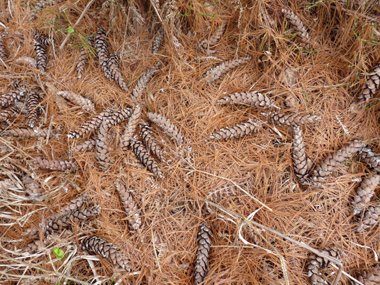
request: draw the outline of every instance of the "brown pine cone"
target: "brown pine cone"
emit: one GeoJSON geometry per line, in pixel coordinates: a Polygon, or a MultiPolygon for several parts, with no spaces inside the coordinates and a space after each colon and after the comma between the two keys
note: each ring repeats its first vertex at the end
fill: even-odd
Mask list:
{"type": "Polygon", "coordinates": [[[81,241],[81,248],[88,251],[97,253],[98,254],[105,258],[107,258],[115,265],[119,266],[125,270],[129,271],[131,270],[130,261],[127,257],[117,252],[118,248],[112,245],[112,243],[108,243],[105,239],[100,238],[96,236],[89,236],[81,241]]]}
{"type": "Polygon", "coordinates": [[[6,51],[4,42],[2,37],[0,35],[0,58],[3,62],[4,61],[7,59],[7,53],[6,51]]]}
{"type": "Polygon", "coordinates": [[[249,62],[251,59],[250,55],[246,57],[242,57],[237,59],[233,59],[225,62],[213,68],[208,71],[207,72],[205,76],[206,78],[206,83],[209,84],[220,78],[222,75],[231,70],[239,66],[249,62]]]}
{"type": "Polygon", "coordinates": [[[261,113],[267,118],[268,118],[277,123],[290,126],[307,124],[316,122],[317,121],[321,121],[321,118],[317,116],[311,115],[304,115],[297,113],[292,112],[284,113],[270,112],[268,113],[261,113]]]}
{"type": "Polygon", "coordinates": [[[375,93],[379,88],[380,84],[380,63],[378,63],[374,68],[373,72],[368,76],[370,77],[366,79],[366,81],[364,89],[358,98],[358,102],[361,103],[365,102],[373,98],[373,97],[375,93]]]}
{"type": "Polygon", "coordinates": [[[380,176],[378,175],[374,175],[368,177],[364,179],[357,190],[356,196],[355,196],[353,204],[353,209],[354,215],[357,215],[361,213],[369,202],[374,194],[374,190],[378,185],[380,182],[380,176]]]}
{"type": "Polygon", "coordinates": [[[28,119],[27,124],[30,128],[34,128],[35,124],[36,124],[38,112],[39,102],[43,97],[44,99],[44,94],[40,88],[39,87],[35,87],[28,92],[26,100],[27,115],[28,119]]]}
{"type": "Polygon", "coordinates": [[[365,285],[376,285],[380,284],[380,267],[377,266],[377,267],[371,269],[368,273],[365,270],[362,275],[362,276],[359,277],[358,280],[359,281],[365,285]]]}
{"type": "Polygon", "coordinates": [[[78,145],[73,148],[72,149],[72,153],[81,152],[88,150],[89,150],[93,149],[96,145],[96,140],[91,139],[86,141],[81,144],[78,145]]]}
{"type": "Polygon", "coordinates": [[[151,172],[157,177],[161,178],[162,176],[161,170],[155,160],[149,154],[147,150],[141,141],[137,140],[136,136],[132,138],[131,142],[131,146],[133,150],[133,151],[142,164],[151,172]]]}
{"type": "MultiPolygon", "coordinates": [[[[40,137],[47,138],[49,131],[48,127],[40,130],[35,130],[27,128],[17,128],[15,129],[11,129],[5,130],[0,133],[0,137],[9,137],[28,138],[35,138],[40,137]]],[[[54,131],[50,131],[49,138],[51,138],[56,135],[54,131]]]]}
{"type": "Polygon", "coordinates": [[[145,123],[140,125],[140,135],[142,139],[142,140],[146,147],[148,152],[152,152],[155,156],[156,155],[159,160],[162,161],[164,160],[163,153],[163,152],[160,146],[158,145],[156,140],[152,134],[149,124],[145,122],[145,123]]]}
{"type": "Polygon", "coordinates": [[[34,167],[35,166],[39,168],[52,170],[59,171],[64,171],[68,170],[73,172],[76,171],[76,164],[72,162],[67,161],[51,160],[37,158],[33,160],[34,167]]]}
{"type": "Polygon", "coordinates": [[[34,240],[25,247],[24,250],[25,251],[31,254],[34,254],[41,251],[45,249],[47,247],[39,240],[34,240]]]}
{"type": "Polygon", "coordinates": [[[62,3],[65,0],[39,0],[34,8],[34,10],[37,12],[32,13],[29,19],[30,22],[34,21],[37,17],[36,13],[45,9],[45,6],[49,6],[62,3]]]}
{"type": "Polygon", "coordinates": [[[126,107],[126,108],[113,113],[112,115],[107,118],[108,124],[109,122],[109,127],[115,126],[119,124],[123,121],[127,119],[132,115],[133,111],[134,110],[130,107],[126,107]]]}
{"type": "Polygon", "coordinates": [[[103,120],[111,115],[111,111],[110,110],[106,110],[103,112],[99,113],[99,114],[83,124],[78,130],[74,131],[70,131],[68,135],[68,138],[74,138],[79,139],[77,138],[82,138],[94,130],[97,130],[101,124],[103,120]]]}
{"type": "Polygon", "coordinates": [[[210,251],[211,245],[211,241],[212,233],[207,223],[203,223],[200,227],[197,240],[198,245],[198,249],[196,254],[195,269],[195,274],[194,285],[201,284],[204,280],[207,274],[209,267],[209,263],[208,258],[210,251]]]}
{"type": "Polygon", "coordinates": [[[105,38],[106,34],[106,32],[104,28],[99,28],[96,33],[95,40],[95,47],[97,51],[99,59],[99,62],[106,77],[108,79],[112,81],[112,77],[111,73],[109,69],[108,60],[108,55],[109,51],[108,48],[108,44],[105,38]]]}
{"type": "Polygon", "coordinates": [[[41,195],[43,191],[35,180],[28,176],[24,176],[23,181],[26,193],[28,193],[31,199],[34,200],[38,200],[38,199],[41,195]]]}
{"type": "Polygon", "coordinates": [[[20,85],[14,90],[13,90],[6,94],[1,95],[0,100],[0,104],[2,107],[11,105],[14,102],[19,100],[23,97],[24,97],[27,91],[25,87],[20,85]]]}
{"type": "Polygon", "coordinates": [[[126,82],[125,82],[121,73],[118,67],[119,55],[118,57],[117,53],[112,53],[114,54],[111,54],[108,60],[108,66],[111,76],[122,90],[126,92],[130,91],[129,90],[129,89],[126,82]]]}
{"type": "Polygon", "coordinates": [[[20,112],[18,108],[14,106],[13,107],[9,107],[9,108],[0,112],[0,121],[4,121],[8,119],[16,116],[20,112]]]}
{"type": "Polygon", "coordinates": [[[293,147],[293,156],[292,154],[294,172],[301,184],[306,183],[307,178],[308,174],[308,163],[306,154],[305,149],[302,132],[301,128],[298,126],[293,126],[293,134],[294,138],[293,147]]]}
{"type": "Polygon", "coordinates": [[[355,141],[347,146],[330,155],[323,161],[320,164],[314,172],[312,179],[317,182],[323,182],[327,176],[331,174],[334,170],[337,167],[344,161],[348,159],[357,152],[361,150],[367,144],[359,141],[355,141]]]}
{"type": "Polygon", "coordinates": [[[56,93],[57,95],[62,97],[66,99],[79,106],[82,106],[82,109],[86,110],[88,112],[93,112],[95,111],[95,107],[94,105],[89,99],[85,98],[78,94],[71,91],[60,91],[56,93]]]}
{"type": "Polygon", "coordinates": [[[380,173],[380,154],[374,152],[370,149],[366,148],[363,148],[359,153],[360,160],[378,173],[380,173]]]}
{"type": "Polygon", "coordinates": [[[45,72],[46,72],[47,62],[47,56],[45,48],[45,46],[41,43],[37,41],[35,41],[34,44],[34,49],[36,53],[37,59],[37,67],[40,71],[45,72]]]}
{"type": "Polygon", "coordinates": [[[132,196],[121,181],[118,180],[114,182],[114,183],[121,199],[128,219],[130,232],[133,234],[138,231],[140,230],[142,221],[141,223],[140,211],[137,205],[132,196]]]}
{"type": "Polygon", "coordinates": [[[214,52],[216,51],[211,51],[210,48],[214,47],[219,41],[221,37],[224,33],[226,27],[226,23],[227,22],[223,21],[212,36],[207,40],[204,40],[200,43],[199,48],[204,52],[208,54],[216,53],[214,52]]]}
{"type": "MultiPolygon", "coordinates": [[[[317,285],[328,284],[321,276],[320,268],[321,269],[323,269],[329,266],[329,261],[326,259],[320,256],[314,255],[316,254],[312,254],[309,256],[309,260],[307,266],[308,272],[308,276],[310,279],[312,285],[317,285]]],[[[335,258],[339,258],[339,253],[336,249],[326,248],[322,251],[322,252],[335,258]]]]}
{"type": "Polygon", "coordinates": [[[157,71],[158,71],[161,64],[162,63],[158,62],[154,65],[154,67],[150,69],[144,74],[140,77],[135,87],[132,92],[131,97],[133,100],[137,101],[141,99],[143,93],[147,86],[147,85],[153,77],[157,71]]]}
{"type": "Polygon", "coordinates": [[[219,140],[233,138],[238,138],[242,137],[246,135],[250,135],[251,133],[256,132],[261,129],[262,125],[260,121],[256,120],[249,119],[249,120],[243,123],[238,124],[234,126],[226,128],[223,128],[211,134],[210,137],[212,139],[219,140]]]}
{"type": "Polygon", "coordinates": [[[362,223],[358,225],[357,230],[359,232],[363,232],[368,229],[372,228],[378,221],[380,218],[380,205],[378,205],[375,207],[369,206],[367,211],[365,212],[361,222],[362,223]]]}
{"type": "Polygon", "coordinates": [[[54,232],[60,231],[64,229],[70,229],[73,224],[77,223],[79,224],[85,222],[91,218],[101,213],[101,207],[99,206],[95,206],[95,207],[80,209],[75,210],[64,216],[58,218],[48,223],[45,230],[46,234],[50,235],[54,232]]]}
{"type": "Polygon", "coordinates": [[[252,92],[244,92],[231,94],[224,97],[219,100],[218,100],[217,104],[222,105],[230,103],[231,104],[241,103],[253,105],[259,107],[265,108],[269,108],[275,106],[274,102],[268,97],[264,94],[257,92],[259,91],[254,91],[252,92]]]}
{"type": "Polygon", "coordinates": [[[126,127],[120,144],[123,151],[127,151],[128,146],[130,145],[130,141],[134,135],[135,132],[139,122],[141,116],[142,108],[138,105],[137,104],[130,118],[126,127]]]}
{"type": "Polygon", "coordinates": [[[181,133],[177,127],[162,115],[155,113],[148,113],[147,115],[149,119],[161,128],[164,132],[165,133],[171,137],[171,138],[176,140],[178,144],[182,144],[183,142],[183,137],[181,133]]]}
{"type": "Polygon", "coordinates": [[[77,67],[78,79],[82,78],[83,75],[86,67],[88,64],[88,57],[87,53],[86,48],[82,47],[80,53],[78,60],[77,67]]]}
{"type": "Polygon", "coordinates": [[[296,30],[300,33],[304,41],[309,41],[310,37],[308,33],[306,28],[298,16],[293,13],[295,12],[288,10],[282,9],[282,11],[287,19],[294,25],[296,30]]]}
{"type": "Polygon", "coordinates": [[[99,166],[103,172],[107,171],[111,166],[111,162],[112,162],[109,149],[109,135],[108,135],[110,127],[110,123],[107,118],[105,118],[99,127],[98,136],[96,140],[96,152],[98,157],[99,165],[99,166]]]}
{"type": "Polygon", "coordinates": [[[160,28],[157,33],[157,34],[154,39],[153,42],[152,48],[152,52],[153,54],[157,54],[162,44],[164,37],[164,31],[162,27],[160,27],[160,28]]]}
{"type": "Polygon", "coordinates": [[[35,40],[45,46],[50,46],[51,42],[51,41],[47,36],[43,34],[39,31],[35,29],[32,29],[32,33],[35,40]]]}
{"type": "Polygon", "coordinates": [[[60,217],[65,216],[76,210],[80,209],[82,206],[88,203],[89,199],[86,194],[83,194],[74,199],[70,201],[64,206],[60,208],[60,210],[48,218],[46,224],[48,224],[54,220],[60,217]]]}

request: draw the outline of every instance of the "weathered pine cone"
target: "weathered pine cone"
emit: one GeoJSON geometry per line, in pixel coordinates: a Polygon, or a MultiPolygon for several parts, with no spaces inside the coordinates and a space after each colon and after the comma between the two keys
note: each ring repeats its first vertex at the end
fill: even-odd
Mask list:
{"type": "Polygon", "coordinates": [[[366,80],[365,86],[362,92],[359,96],[358,99],[359,103],[362,103],[372,99],[375,93],[379,88],[380,84],[380,63],[378,63],[374,68],[373,72],[366,80]]]}
{"type": "Polygon", "coordinates": [[[137,101],[141,99],[142,95],[148,84],[159,69],[159,68],[161,64],[160,62],[157,62],[155,65],[140,77],[135,87],[132,92],[131,96],[133,100],[137,101]]]}
{"type": "Polygon", "coordinates": [[[222,105],[230,103],[231,104],[242,103],[264,108],[269,108],[275,105],[273,101],[268,97],[264,94],[261,93],[257,91],[252,91],[254,92],[244,92],[231,94],[224,97],[219,100],[218,100],[217,104],[222,105]]]}
{"type": "Polygon", "coordinates": [[[362,276],[359,277],[358,280],[359,281],[365,285],[376,285],[380,284],[380,267],[377,266],[377,267],[371,269],[368,273],[365,270],[362,275],[362,276]]]}
{"type": "Polygon", "coordinates": [[[83,75],[87,65],[88,65],[88,55],[86,49],[83,47],[82,46],[80,53],[77,64],[77,67],[78,79],[82,78],[83,75]]]}
{"type": "Polygon", "coordinates": [[[162,115],[155,113],[148,113],[147,115],[149,119],[161,128],[165,133],[171,137],[171,138],[176,140],[178,144],[182,144],[183,142],[183,137],[181,133],[177,127],[162,115]]]}
{"type": "Polygon", "coordinates": [[[380,182],[380,175],[374,175],[368,177],[364,179],[357,190],[357,192],[353,202],[353,209],[354,215],[357,215],[363,212],[366,206],[370,201],[372,197],[374,194],[374,190],[378,185],[380,182]]]}
{"type": "Polygon", "coordinates": [[[119,57],[116,53],[112,53],[114,54],[111,54],[108,60],[108,68],[110,72],[112,79],[114,79],[117,84],[123,91],[127,92],[130,90],[129,89],[126,82],[125,82],[121,73],[118,67],[119,57]]]}
{"type": "Polygon", "coordinates": [[[196,255],[195,268],[195,272],[194,285],[201,284],[204,280],[207,274],[209,267],[209,263],[208,258],[210,251],[211,245],[211,241],[212,233],[207,223],[203,223],[200,227],[197,240],[198,244],[198,249],[196,255]]]}
{"type": "Polygon", "coordinates": [[[233,138],[239,138],[248,135],[261,129],[262,125],[260,121],[256,120],[249,119],[249,120],[243,123],[238,124],[234,126],[220,129],[220,130],[213,133],[210,136],[211,139],[219,140],[233,138]]]}
{"type": "Polygon", "coordinates": [[[380,154],[373,152],[371,149],[367,148],[363,148],[359,153],[360,160],[378,173],[380,173],[380,154]]]}
{"type": "Polygon", "coordinates": [[[0,112],[0,121],[4,121],[15,116],[19,113],[19,109],[16,107],[13,106],[0,112]]]}
{"type": "Polygon", "coordinates": [[[89,150],[93,149],[96,145],[96,140],[92,139],[90,139],[72,148],[72,153],[81,152],[88,150],[89,150]]]}
{"type": "Polygon", "coordinates": [[[148,123],[145,123],[140,125],[140,135],[144,144],[149,152],[151,152],[155,155],[156,155],[159,160],[162,161],[164,160],[163,153],[163,152],[161,148],[152,134],[150,127],[148,123]]]}
{"type": "Polygon", "coordinates": [[[239,66],[249,62],[251,59],[250,55],[246,57],[242,57],[237,59],[233,59],[225,62],[213,68],[208,71],[207,72],[205,76],[206,78],[206,83],[209,84],[220,78],[222,75],[235,68],[239,66]]]}
{"type": "Polygon", "coordinates": [[[264,116],[268,118],[277,123],[290,126],[307,124],[316,122],[317,121],[321,121],[321,118],[317,116],[311,115],[304,115],[292,112],[286,113],[268,112],[270,113],[262,113],[264,116]]]}
{"type": "Polygon", "coordinates": [[[0,35],[0,59],[4,61],[7,59],[7,53],[6,51],[4,42],[2,37],[0,35]]]}
{"type": "MultiPolygon", "coordinates": [[[[309,260],[307,266],[308,274],[308,278],[309,276],[312,285],[316,285],[329,284],[322,278],[320,270],[325,268],[329,266],[329,261],[326,259],[320,256],[314,255],[316,254],[312,254],[309,256],[309,260]]],[[[326,248],[322,251],[322,252],[335,258],[339,258],[339,253],[336,249],[326,248]]]]}
{"type": "Polygon", "coordinates": [[[106,34],[106,32],[103,28],[99,28],[96,33],[95,40],[95,47],[99,58],[99,62],[106,77],[108,79],[112,81],[112,76],[110,70],[109,71],[108,56],[109,51],[108,48],[108,44],[105,38],[106,34]]]}
{"type": "Polygon", "coordinates": [[[28,119],[27,124],[30,128],[34,128],[35,125],[37,120],[39,102],[43,97],[44,99],[44,94],[40,88],[36,86],[36,88],[31,89],[28,93],[26,100],[27,115],[28,119]]]}
{"type": "Polygon", "coordinates": [[[380,205],[378,205],[375,207],[369,206],[367,211],[363,215],[361,223],[358,225],[357,230],[359,232],[363,232],[371,228],[379,221],[380,217],[380,205]]]}
{"type": "Polygon", "coordinates": [[[88,112],[93,112],[95,111],[95,107],[94,105],[89,99],[85,98],[78,94],[74,92],[70,91],[60,91],[56,93],[56,94],[68,100],[77,105],[82,107],[82,109],[87,111],[88,112]]]}
{"type": "Polygon", "coordinates": [[[282,9],[282,11],[287,19],[294,25],[296,30],[300,33],[304,41],[309,41],[310,37],[308,33],[306,28],[303,23],[297,15],[295,15],[293,11],[282,9]]]}
{"type": "Polygon", "coordinates": [[[108,135],[110,127],[110,123],[107,118],[105,118],[99,128],[98,135],[98,136],[96,140],[96,152],[98,157],[99,165],[102,171],[107,171],[111,166],[111,158],[109,148],[109,135],[108,135]]]}
{"type": "Polygon", "coordinates": [[[226,27],[226,23],[224,20],[218,27],[215,32],[208,40],[204,40],[200,43],[199,47],[204,53],[211,54],[215,52],[210,50],[210,48],[214,47],[217,44],[224,33],[226,27]]]}
{"type": "Polygon", "coordinates": [[[11,105],[14,102],[19,100],[23,97],[24,97],[27,92],[26,88],[23,86],[19,86],[14,90],[13,90],[6,94],[3,94],[0,98],[0,104],[2,107],[11,105]]]}
{"type": "Polygon", "coordinates": [[[126,151],[129,145],[130,145],[130,141],[134,135],[135,132],[137,128],[141,115],[142,109],[140,105],[137,105],[134,110],[125,128],[125,130],[121,140],[121,147],[123,151],[126,151]]]}
{"type": "Polygon", "coordinates": [[[301,128],[298,126],[293,126],[293,134],[294,138],[293,147],[293,152],[292,156],[293,160],[293,166],[294,172],[300,183],[301,184],[302,184],[306,183],[308,175],[308,164],[302,132],[301,128]]]}
{"type": "Polygon", "coordinates": [[[152,48],[152,52],[153,54],[157,54],[162,44],[164,37],[164,31],[162,27],[160,27],[160,28],[157,32],[157,34],[154,39],[153,42],[152,48]]]}
{"type": "Polygon", "coordinates": [[[74,171],[72,172],[76,171],[76,164],[72,162],[67,161],[51,160],[37,158],[33,160],[33,165],[39,168],[52,170],[59,171],[67,171],[65,170],[74,171]]]}
{"type": "Polygon", "coordinates": [[[30,128],[18,128],[16,129],[11,129],[5,130],[0,133],[0,137],[8,137],[27,138],[35,138],[40,137],[47,138],[48,134],[49,134],[49,138],[51,138],[56,135],[55,132],[51,131],[49,133],[49,129],[46,128],[38,130],[34,130],[30,128]]]}
{"type": "Polygon", "coordinates": [[[37,67],[40,71],[45,72],[46,72],[47,62],[47,56],[45,47],[46,46],[41,43],[37,41],[35,41],[34,44],[34,49],[36,53],[37,59],[37,67]]]}

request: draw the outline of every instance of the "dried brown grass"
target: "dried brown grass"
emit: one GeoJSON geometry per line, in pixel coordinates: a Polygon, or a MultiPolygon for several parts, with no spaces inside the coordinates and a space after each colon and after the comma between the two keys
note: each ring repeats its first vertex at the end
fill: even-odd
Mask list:
{"type": "MultiPolygon", "coordinates": [[[[254,217],[255,221],[317,249],[334,245],[343,252],[342,261],[346,272],[354,276],[375,264],[373,252],[361,245],[380,251],[378,233],[374,230],[357,234],[351,203],[359,183],[352,180],[363,177],[370,169],[353,158],[337,170],[332,181],[318,188],[301,189],[297,186],[292,167],[292,137],[290,128],[277,126],[280,136],[269,123],[258,133],[244,138],[225,141],[208,141],[209,134],[216,130],[253,118],[261,118],[261,110],[254,107],[238,105],[217,106],[217,100],[230,93],[269,88],[277,105],[288,111],[306,112],[322,117],[322,123],[302,127],[307,155],[317,164],[329,154],[357,139],[370,140],[377,150],[380,137],[379,120],[380,105],[377,98],[363,109],[350,108],[365,82],[365,76],[379,60],[378,24],[370,24],[367,18],[346,13],[343,8],[353,10],[357,4],[344,5],[339,1],[321,2],[311,9],[306,1],[291,1],[287,7],[284,1],[247,1],[239,22],[239,5],[228,1],[215,2],[210,11],[201,3],[182,0],[177,2],[180,12],[183,32],[178,41],[184,46],[184,54],[180,58],[169,36],[173,33],[166,24],[164,47],[154,56],[150,51],[155,32],[150,30],[154,13],[148,2],[134,1],[148,21],[144,27],[136,27],[136,33],[129,31],[124,14],[116,8],[116,20],[109,26],[108,11],[98,19],[93,18],[100,15],[102,1],[96,1],[77,27],[79,33],[88,36],[101,26],[107,27],[110,50],[121,53],[120,69],[132,90],[140,77],[158,61],[164,62],[163,67],[149,84],[143,98],[144,110],[161,114],[177,125],[187,139],[184,147],[179,147],[156,126],[151,129],[163,146],[167,162],[159,164],[166,178],[155,182],[150,173],[141,166],[131,151],[123,152],[117,147],[125,123],[115,128],[111,154],[116,161],[106,175],[100,171],[94,151],[73,154],[72,158],[80,169],[74,174],[31,169],[28,160],[38,156],[49,159],[68,160],[70,147],[87,139],[67,140],[66,134],[94,116],[70,104],[62,111],[57,108],[52,94],[48,92],[43,102],[48,110],[45,123],[41,115],[36,126],[51,127],[63,134],[57,139],[1,139],[13,148],[1,153],[3,162],[7,160],[6,155],[33,173],[47,193],[43,201],[35,203],[26,201],[0,206],[17,218],[31,214],[24,223],[7,226],[12,220],[0,216],[1,246],[15,253],[2,251],[4,256],[17,257],[22,249],[30,240],[20,234],[57,210],[80,193],[87,193],[103,210],[94,221],[61,236],[53,247],[78,247],[78,252],[69,259],[80,257],[79,240],[86,234],[96,234],[109,240],[130,254],[133,270],[139,273],[131,277],[122,272],[124,280],[133,284],[187,284],[192,283],[198,226],[207,220],[214,234],[210,257],[210,269],[206,280],[210,284],[286,284],[279,257],[243,243],[238,238],[238,225],[206,211],[203,199],[220,187],[232,186],[230,182],[215,176],[231,179],[273,210],[261,209],[254,217]],[[239,56],[252,56],[250,63],[233,70],[212,85],[206,85],[202,75],[220,61],[200,61],[195,58],[204,56],[195,46],[216,29],[223,20],[227,22],[226,31],[215,48],[214,56],[223,61],[239,56]],[[113,185],[115,179],[121,179],[131,189],[140,208],[143,221],[141,236],[130,234],[122,204],[113,185]],[[302,41],[285,33],[289,27],[280,11],[285,8],[294,11],[309,29],[313,51],[302,52],[302,41]],[[295,68],[301,75],[295,87],[287,87],[283,77],[287,68],[295,68]],[[264,7],[275,24],[267,26],[262,13],[264,7]],[[187,160],[186,148],[191,147],[191,160],[187,160]],[[293,105],[290,109],[283,103],[290,98],[293,105]],[[350,133],[345,133],[336,116],[350,133]]],[[[15,60],[22,56],[34,56],[31,27],[53,33],[57,43],[61,43],[67,33],[67,27],[74,24],[81,12],[72,1],[63,2],[58,10],[68,18],[57,17],[57,6],[47,7],[35,22],[29,23],[30,7],[11,0],[13,19],[6,8],[0,12],[0,19],[8,28],[10,36],[4,39],[9,56],[4,66],[0,61],[0,92],[7,93],[9,80],[19,78],[33,82],[32,76],[55,85],[60,90],[70,90],[91,99],[98,113],[109,107],[123,108],[134,104],[129,95],[104,77],[96,58],[92,55],[81,81],[76,78],[76,64],[82,44],[75,33],[62,51],[48,47],[48,66],[46,75],[31,67],[15,64],[15,60]]],[[[307,284],[306,265],[308,251],[268,232],[262,232],[263,237],[284,257],[290,284],[307,284]]],[[[261,206],[234,186],[235,196],[224,197],[219,203],[230,210],[247,216],[261,206]]],[[[67,265],[59,269],[63,261],[56,259],[49,249],[55,268],[66,275],[85,281],[94,281],[93,271],[86,260],[79,258],[73,261],[71,270],[64,271],[67,265]]],[[[5,269],[4,264],[14,263],[1,257],[0,281],[14,285],[24,274],[38,276],[42,272],[21,266],[5,269]]],[[[104,258],[94,262],[99,280],[118,279],[117,270],[104,258]]],[[[23,258],[28,262],[54,270],[47,254],[23,258]]],[[[373,17],[379,17],[380,7],[372,4],[360,13],[373,17]]],[[[243,230],[244,238],[265,248],[273,250],[261,237],[256,240],[243,230]]],[[[22,116],[15,119],[15,127],[25,121],[22,116]]],[[[85,1],[77,3],[81,10],[87,5],[85,1]]],[[[343,278],[343,284],[349,284],[348,278],[343,278]]]]}

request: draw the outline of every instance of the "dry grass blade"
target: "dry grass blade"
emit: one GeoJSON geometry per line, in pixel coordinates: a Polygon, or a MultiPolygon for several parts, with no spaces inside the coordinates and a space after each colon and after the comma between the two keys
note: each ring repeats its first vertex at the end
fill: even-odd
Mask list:
{"type": "Polygon", "coordinates": [[[163,153],[162,149],[161,148],[152,134],[150,127],[148,123],[143,123],[145,124],[140,125],[140,135],[144,144],[149,152],[151,152],[155,155],[156,155],[159,160],[162,161],[164,160],[163,153]]]}
{"type": "Polygon", "coordinates": [[[374,175],[368,177],[364,179],[357,190],[356,196],[354,198],[353,205],[353,209],[354,215],[357,215],[363,212],[369,202],[374,194],[374,189],[379,185],[380,181],[380,176],[378,175],[374,175]]]}
{"type": "Polygon", "coordinates": [[[122,90],[126,92],[130,91],[129,90],[127,84],[124,80],[122,75],[118,67],[119,55],[118,57],[117,53],[112,53],[114,54],[111,54],[108,60],[108,68],[110,72],[111,76],[122,90]]]}
{"type": "Polygon", "coordinates": [[[82,47],[80,51],[80,53],[77,64],[77,71],[79,80],[81,78],[82,78],[83,75],[86,67],[88,64],[88,55],[86,49],[87,48],[82,47]]]}
{"type": "Polygon", "coordinates": [[[79,129],[74,131],[70,131],[68,135],[68,138],[76,138],[74,139],[82,138],[87,135],[91,132],[97,130],[101,124],[103,120],[111,115],[111,111],[109,110],[105,110],[82,125],[79,129]]]}
{"type": "Polygon", "coordinates": [[[219,100],[218,100],[217,104],[222,105],[229,104],[227,103],[234,104],[242,103],[244,104],[248,104],[259,107],[264,108],[269,108],[275,106],[275,104],[273,100],[272,100],[264,94],[261,93],[257,91],[252,91],[254,92],[244,92],[231,94],[224,97],[219,100]]]}
{"type": "Polygon", "coordinates": [[[96,140],[90,139],[78,145],[73,148],[72,149],[72,153],[81,152],[88,150],[89,150],[93,149],[96,145],[96,140]]]}
{"type": "Polygon", "coordinates": [[[304,143],[302,132],[302,129],[298,126],[293,126],[293,156],[292,154],[293,162],[293,166],[294,172],[296,176],[302,185],[304,183],[308,175],[308,165],[307,160],[304,143]]]}
{"type": "Polygon", "coordinates": [[[302,37],[304,41],[308,42],[310,39],[310,37],[308,33],[306,28],[298,16],[293,13],[295,12],[288,10],[282,9],[282,11],[287,19],[294,25],[296,30],[299,32],[302,37]]]}
{"type": "Polygon", "coordinates": [[[153,54],[157,54],[163,42],[164,38],[164,31],[162,27],[161,26],[158,30],[156,35],[153,41],[152,48],[152,52],[153,54]]]}
{"type": "Polygon", "coordinates": [[[198,249],[196,254],[195,269],[195,274],[194,283],[195,285],[200,284],[203,282],[207,274],[209,268],[209,264],[208,257],[210,252],[211,246],[211,241],[212,233],[208,224],[206,223],[201,225],[198,234],[197,243],[198,241],[198,249]]]}
{"type": "Polygon", "coordinates": [[[35,87],[28,92],[26,101],[27,115],[28,119],[27,124],[30,128],[34,128],[35,125],[37,120],[38,111],[39,105],[39,101],[44,98],[44,94],[40,88],[39,87],[35,87]]]}
{"type": "Polygon", "coordinates": [[[77,170],[76,164],[72,162],[68,161],[50,160],[38,158],[37,158],[33,160],[33,165],[39,168],[52,170],[59,171],[64,171],[68,170],[69,171],[73,171],[73,172],[77,170]]]}
{"type": "Polygon", "coordinates": [[[38,129],[40,130],[35,130],[27,128],[14,128],[16,129],[11,129],[5,130],[0,133],[0,137],[7,137],[28,138],[35,138],[39,137],[46,138],[51,138],[55,136],[55,132],[51,131],[50,132],[48,128],[38,129]]]}
{"type": "Polygon", "coordinates": [[[45,72],[46,72],[47,62],[47,56],[45,46],[41,43],[37,41],[35,41],[34,44],[34,48],[37,58],[37,67],[40,71],[45,72]]]}
{"type": "Polygon", "coordinates": [[[248,121],[241,123],[231,127],[221,129],[211,134],[210,137],[212,139],[219,140],[233,138],[239,138],[248,135],[252,134],[253,132],[257,132],[262,128],[262,124],[261,122],[257,120],[249,119],[248,121]]]}
{"type": "Polygon", "coordinates": [[[237,59],[233,59],[225,62],[209,70],[205,75],[206,83],[209,84],[220,78],[222,75],[235,68],[239,66],[248,63],[251,59],[250,55],[246,57],[242,57],[237,59]]]}
{"type": "Polygon", "coordinates": [[[120,144],[123,151],[127,150],[131,140],[134,135],[140,120],[141,116],[142,109],[140,105],[137,105],[134,110],[125,128],[125,130],[120,144]]]}
{"type": "Polygon", "coordinates": [[[106,171],[110,168],[112,160],[111,160],[109,148],[109,135],[108,135],[110,127],[110,123],[107,118],[105,118],[99,127],[98,136],[96,140],[96,151],[99,162],[100,167],[102,171],[106,171]]]}
{"type": "Polygon", "coordinates": [[[131,141],[131,145],[132,149],[136,156],[143,165],[158,178],[162,178],[162,173],[158,165],[154,159],[154,158],[150,156],[147,150],[141,141],[137,140],[136,135],[131,141]]]}
{"type": "Polygon", "coordinates": [[[313,123],[321,121],[321,118],[317,116],[313,115],[304,115],[292,112],[288,113],[287,113],[268,112],[270,113],[262,113],[265,117],[277,123],[290,126],[300,125],[313,123]]]}
{"type": "Polygon", "coordinates": [[[182,144],[183,142],[183,136],[179,130],[174,124],[170,122],[170,120],[159,114],[155,113],[148,113],[147,115],[149,119],[161,128],[165,133],[171,137],[171,138],[176,140],[178,144],[182,144]]]}
{"type": "Polygon", "coordinates": [[[0,60],[1,60],[5,61],[7,58],[7,53],[5,47],[4,41],[2,37],[0,35],[0,60]]]}
{"type": "Polygon", "coordinates": [[[203,40],[200,44],[200,49],[207,54],[211,54],[216,52],[215,51],[211,51],[210,48],[214,47],[219,41],[221,37],[224,33],[226,27],[226,23],[224,20],[219,26],[213,35],[207,40],[203,40]]]}
{"type": "Polygon", "coordinates": [[[367,165],[378,173],[380,173],[380,154],[374,152],[370,149],[366,148],[363,148],[359,153],[360,159],[363,163],[367,164],[367,165]]]}
{"type": "Polygon", "coordinates": [[[71,91],[60,91],[56,94],[70,101],[79,106],[82,106],[82,110],[83,109],[89,112],[93,112],[95,111],[95,107],[93,103],[88,99],[87,99],[76,93],[71,91]]]}
{"type": "Polygon", "coordinates": [[[157,62],[154,66],[153,68],[149,69],[146,73],[141,76],[132,92],[131,96],[133,100],[138,101],[140,100],[144,91],[147,86],[147,85],[153,77],[157,71],[158,71],[161,64],[160,62],[157,62]]]}

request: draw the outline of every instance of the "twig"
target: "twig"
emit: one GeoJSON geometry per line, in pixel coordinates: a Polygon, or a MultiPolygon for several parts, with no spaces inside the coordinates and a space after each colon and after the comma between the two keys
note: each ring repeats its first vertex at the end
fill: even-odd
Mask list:
{"type": "MultiPolygon", "coordinates": [[[[91,0],[87,5],[78,19],[72,28],[74,29],[79,23],[82,19],[91,6],[95,1],[96,0],[91,0]]],[[[69,39],[71,35],[71,33],[68,33],[66,37],[62,43],[59,49],[62,50],[65,45],[69,39]]]]}

